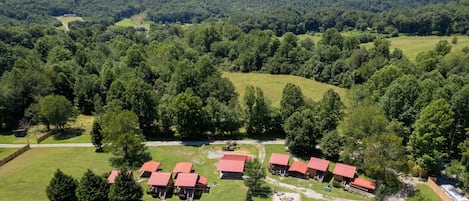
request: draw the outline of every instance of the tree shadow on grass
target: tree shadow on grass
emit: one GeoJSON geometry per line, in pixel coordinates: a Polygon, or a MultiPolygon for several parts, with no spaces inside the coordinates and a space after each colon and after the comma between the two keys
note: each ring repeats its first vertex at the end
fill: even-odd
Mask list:
{"type": "Polygon", "coordinates": [[[65,140],[69,139],[82,135],[82,134],[85,130],[82,128],[66,128],[62,129],[54,130],[54,135],[53,133],[54,140],[65,140]]]}

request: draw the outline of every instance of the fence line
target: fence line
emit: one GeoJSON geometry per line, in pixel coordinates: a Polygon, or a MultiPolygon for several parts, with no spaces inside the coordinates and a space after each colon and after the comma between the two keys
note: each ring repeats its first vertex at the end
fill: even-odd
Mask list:
{"type": "Polygon", "coordinates": [[[30,148],[29,144],[26,145],[13,153],[0,160],[0,167],[12,160],[23,153],[29,150],[30,148]]]}
{"type": "Polygon", "coordinates": [[[37,144],[39,144],[43,141],[49,137],[54,133],[50,131],[45,134],[37,138],[37,144]]]}
{"type": "Polygon", "coordinates": [[[445,193],[443,191],[435,182],[436,180],[436,178],[429,177],[427,181],[427,182],[429,186],[438,196],[438,197],[444,201],[452,201],[452,199],[445,193]]]}

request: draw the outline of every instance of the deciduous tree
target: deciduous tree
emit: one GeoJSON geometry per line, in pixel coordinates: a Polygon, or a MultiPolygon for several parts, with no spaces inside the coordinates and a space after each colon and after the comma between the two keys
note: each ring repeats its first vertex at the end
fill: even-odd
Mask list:
{"type": "Polygon", "coordinates": [[[38,104],[39,106],[39,113],[43,120],[44,119],[46,124],[48,125],[50,124],[55,125],[60,128],[64,126],[70,118],[77,116],[77,112],[70,101],[63,96],[50,95],[41,99],[38,104]]]}
{"type": "Polygon", "coordinates": [[[111,160],[111,164],[114,166],[123,167],[137,167],[144,163],[142,162],[148,161],[151,157],[144,147],[144,138],[138,124],[138,117],[132,112],[127,110],[123,110],[119,108],[114,108],[104,114],[102,118],[101,131],[104,137],[103,142],[103,147],[105,151],[111,152],[114,156],[111,160]]]}
{"type": "Polygon", "coordinates": [[[445,143],[449,132],[454,122],[453,116],[454,114],[448,102],[444,99],[439,99],[432,102],[422,110],[417,120],[414,125],[414,132],[411,134],[408,146],[413,160],[421,168],[435,172],[440,171],[440,162],[447,156],[444,152],[445,143]]]}

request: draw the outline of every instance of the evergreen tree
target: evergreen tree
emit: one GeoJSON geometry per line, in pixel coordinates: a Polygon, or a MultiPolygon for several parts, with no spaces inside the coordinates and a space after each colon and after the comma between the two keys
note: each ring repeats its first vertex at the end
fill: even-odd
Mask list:
{"type": "Polygon", "coordinates": [[[96,118],[93,123],[92,129],[90,135],[91,133],[92,142],[96,149],[96,152],[101,152],[103,151],[102,148],[103,135],[101,133],[100,117],[96,117],[96,118]]]}
{"type": "Polygon", "coordinates": [[[124,171],[121,171],[118,175],[115,180],[115,183],[111,185],[109,193],[109,200],[112,201],[140,201],[142,198],[143,194],[143,190],[141,186],[133,179],[132,174],[130,174],[124,171]]]}
{"type": "Polygon", "coordinates": [[[60,169],[59,170],[58,168],[53,177],[46,188],[46,193],[49,200],[54,201],[76,201],[77,197],[75,192],[77,187],[77,183],[75,179],[72,177],[63,173],[60,169]]]}
{"type": "Polygon", "coordinates": [[[88,169],[85,173],[81,179],[77,189],[77,195],[78,201],[105,201],[109,200],[108,197],[109,189],[109,185],[105,179],[95,174],[90,170],[88,169]]]}

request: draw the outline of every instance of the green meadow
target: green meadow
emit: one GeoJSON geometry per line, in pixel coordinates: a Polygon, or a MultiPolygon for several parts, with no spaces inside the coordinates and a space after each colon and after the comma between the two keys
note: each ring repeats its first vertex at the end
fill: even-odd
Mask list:
{"type": "MultiPolygon", "coordinates": [[[[390,50],[393,51],[396,47],[402,50],[405,56],[407,56],[411,61],[415,61],[417,56],[420,52],[427,51],[434,48],[437,43],[441,40],[447,40],[451,45],[453,50],[457,49],[461,49],[465,47],[469,47],[469,36],[458,35],[458,36],[401,36],[387,39],[390,43],[390,50]],[[457,38],[457,43],[452,45],[451,41],[455,37],[457,38]]],[[[364,47],[369,48],[373,46],[372,42],[361,45],[364,47]]]]}
{"type": "Polygon", "coordinates": [[[340,96],[342,101],[347,105],[346,93],[346,89],[327,84],[322,83],[309,79],[297,76],[289,75],[275,75],[260,73],[240,73],[224,72],[223,76],[231,80],[235,86],[236,90],[240,96],[240,100],[241,102],[244,95],[246,86],[250,85],[261,88],[263,91],[265,96],[272,101],[273,106],[279,107],[280,103],[283,89],[287,83],[292,83],[297,85],[301,88],[303,93],[306,97],[310,98],[315,101],[319,101],[323,95],[328,89],[332,89],[337,92],[340,96]]]}
{"type": "Polygon", "coordinates": [[[143,27],[147,30],[151,29],[150,28],[150,24],[152,24],[148,21],[145,21],[143,15],[135,15],[130,18],[126,18],[116,23],[115,22],[115,26],[126,27],[135,27],[135,28],[139,27],[143,27]]]}
{"type": "MultiPolygon", "coordinates": [[[[93,148],[36,148],[28,151],[0,168],[0,197],[0,201],[22,200],[27,201],[36,201],[47,200],[45,189],[57,168],[79,180],[87,168],[93,170],[96,174],[100,175],[115,169],[110,167],[108,161],[111,155],[103,153],[95,153],[93,148]],[[28,193],[18,193],[26,191],[28,193]]],[[[210,193],[202,195],[202,200],[212,201],[223,200],[239,200],[245,197],[246,189],[242,180],[220,180],[216,170],[217,158],[208,158],[209,153],[221,152],[221,145],[211,145],[207,146],[173,146],[151,147],[148,149],[152,156],[154,161],[161,161],[163,171],[171,171],[177,162],[193,162],[195,172],[203,176],[207,177],[210,185],[217,181],[218,186],[212,187],[210,193]]],[[[256,147],[249,145],[241,145],[240,149],[235,151],[239,153],[257,155],[258,153],[256,147]]],[[[145,191],[147,190],[146,179],[138,179],[145,191]]],[[[144,200],[157,200],[146,194],[145,193],[144,200]]],[[[167,200],[179,200],[179,198],[175,197],[167,200]]],[[[135,176],[139,174],[134,172],[135,176]]]]}

